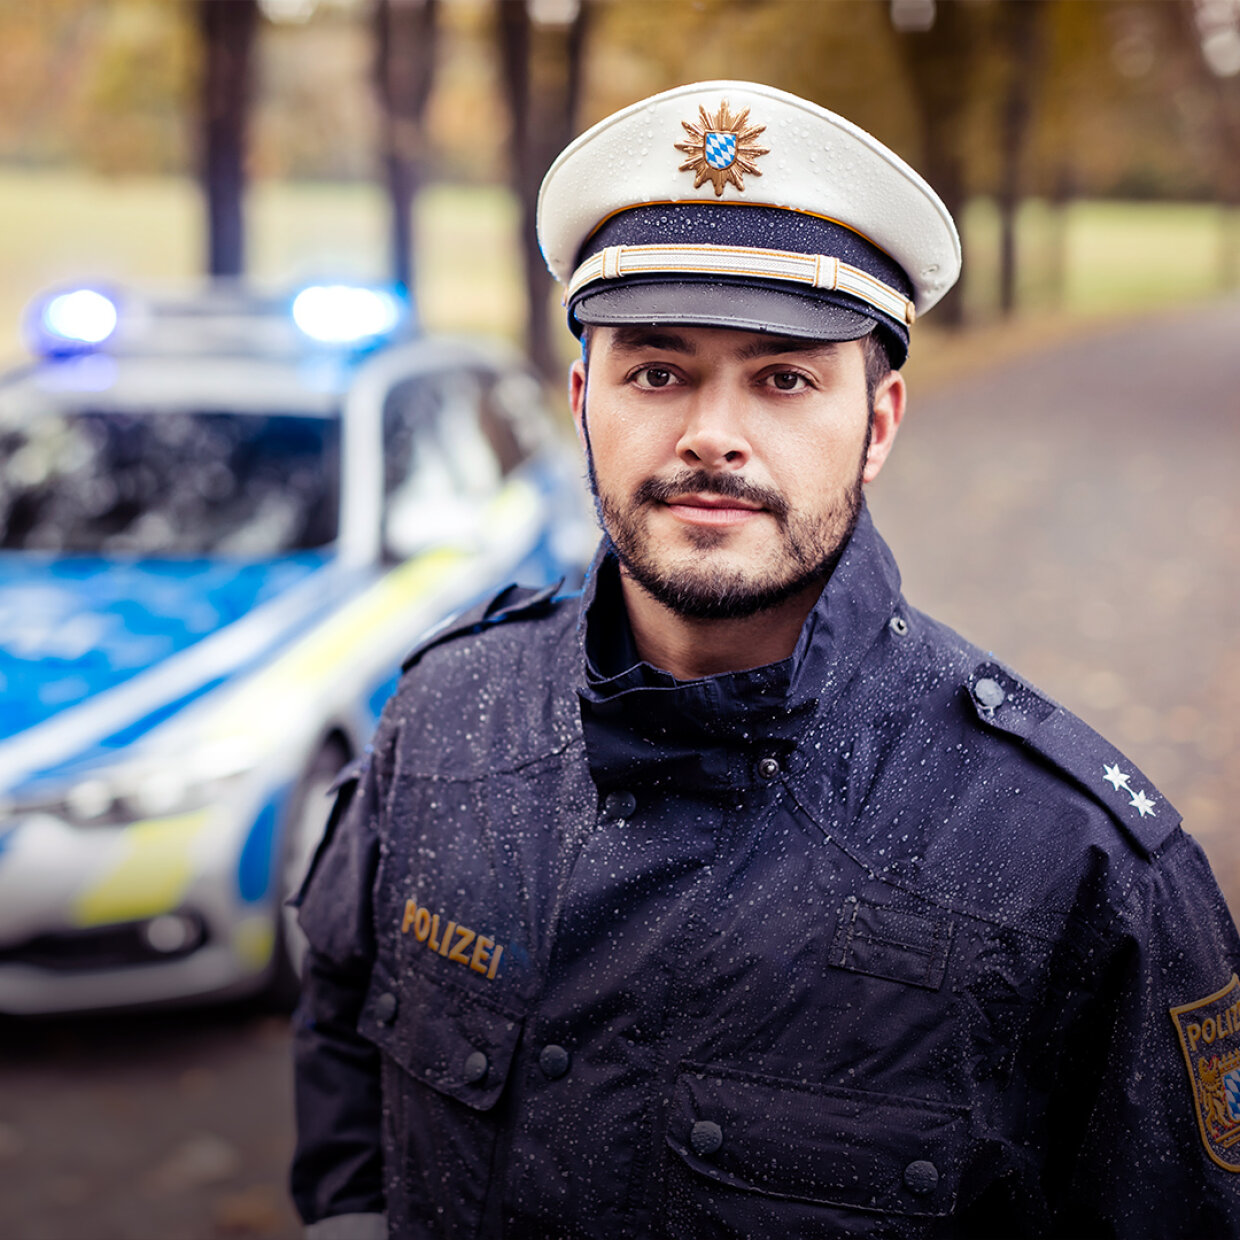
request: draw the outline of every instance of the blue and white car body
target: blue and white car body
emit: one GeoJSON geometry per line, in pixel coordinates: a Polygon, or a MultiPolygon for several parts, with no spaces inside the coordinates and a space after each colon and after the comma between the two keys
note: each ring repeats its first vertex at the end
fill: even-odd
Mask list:
{"type": "Polygon", "coordinates": [[[296,940],[281,903],[313,850],[326,813],[325,792],[335,770],[364,747],[410,646],[442,619],[509,581],[548,582],[578,572],[593,537],[576,458],[543,408],[540,387],[505,350],[475,343],[427,338],[386,345],[363,359],[321,353],[81,351],[0,379],[0,1013],[45,1013],[226,997],[269,988],[296,958],[296,940]]]}

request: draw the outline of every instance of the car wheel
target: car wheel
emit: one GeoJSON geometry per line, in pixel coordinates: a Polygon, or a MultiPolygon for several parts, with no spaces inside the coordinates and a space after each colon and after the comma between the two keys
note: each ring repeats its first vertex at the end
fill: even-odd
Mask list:
{"type": "Polygon", "coordinates": [[[286,901],[300,886],[322,835],[331,807],[328,792],[338,773],[348,760],[348,754],[339,742],[329,742],[323,746],[300,781],[294,796],[282,844],[272,972],[264,997],[271,1005],[281,1009],[290,1009],[296,1002],[300,986],[300,974],[306,946],[305,938],[297,922],[297,910],[287,906],[286,901]]]}

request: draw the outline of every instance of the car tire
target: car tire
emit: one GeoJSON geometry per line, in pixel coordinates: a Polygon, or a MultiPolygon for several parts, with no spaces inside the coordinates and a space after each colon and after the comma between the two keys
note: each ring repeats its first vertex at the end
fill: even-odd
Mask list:
{"type": "Polygon", "coordinates": [[[299,995],[301,966],[305,950],[305,939],[297,923],[296,911],[285,903],[300,886],[326,824],[331,807],[328,792],[337,775],[350,758],[340,741],[328,741],[318,752],[297,786],[281,841],[277,901],[275,909],[275,940],[272,969],[262,997],[267,1005],[282,1011],[291,1010],[299,995]]]}

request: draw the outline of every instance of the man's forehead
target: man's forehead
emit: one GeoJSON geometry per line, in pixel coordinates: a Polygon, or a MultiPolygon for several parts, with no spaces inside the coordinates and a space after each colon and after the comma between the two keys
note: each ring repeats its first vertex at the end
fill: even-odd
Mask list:
{"type": "Polygon", "coordinates": [[[831,355],[856,342],[820,341],[784,335],[718,328],[651,325],[652,326],[594,327],[591,332],[593,345],[601,345],[611,351],[623,354],[660,351],[696,356],[705,351],[722,351],[740,360],[795,354],[831,355]]]}

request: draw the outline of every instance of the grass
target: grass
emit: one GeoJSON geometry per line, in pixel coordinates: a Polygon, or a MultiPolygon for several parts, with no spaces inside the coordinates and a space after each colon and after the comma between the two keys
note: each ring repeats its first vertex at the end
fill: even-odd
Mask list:
{"type": "MultiPolygon", "coordinates": [[[[19,324],[24,307],[40,291],[65,282],[98,281],[129,284],[192,281],[200,272],[204,252],[202,207],[193,183],[177,178],[106,179],[75,172],[0,169],[0,363],[23,357],[19,324]]],[[[417,285],[424,319],[435,330],[483,332],[518,337],[521,321],[519,262],[515,240],[517,212],[509,194],[498,188],[465,189],[447,186],[430,188],[420,200],[416,217],[422,261],[417,285]]],[[[249,269],[255,280],[280,285],[321,277],[379,280],[383,277],[388,226],[384,198],[377,188],[366,185],[264,183],[255,186],[249,202],[249,269]]]]}
{"type": "MultiPolygon", "coordinates": [[[[1077,202],[1060,211],[1033,200],[1019,214],[1021,320],[1017,329],[985,329],[982,338],[1035,340],[1082,320],[1114,317],[1207,298],[1238,282],[1227,252],[1227,228],[1237,228],[1212,205],[1077,202]]],[[[53,284],[90,279],[123,283],[190,280],[199,272],[203,250],[201,204],[192,182],[178,178],[102,178],[79,172],[0,169],[0,362],[22,357],[19,324],[22,309],[35,294],[53,284]]],[[[421,195],[416,215],[420,260],[418,294],[424,320],[431,329],[519,336],[522,314],[516,207],[504,189],[436,186],[421,195]]],[[[374,186],[264,182],[254,186],[249,205],[250,271],[260,281],[291,284],[314,277],[378,279],[383,275],[388,224],[383,196],[374,186]]],[[[978,200],[966,212],[967,311],[971,326],[980,327],[995,318],[998,220],[994,204],[978,200]]],[[[914,350],[916,370],[951,368],[959,347],[914,350]],[[941,360],[931,368],[920,362],[931,351],[941,360]]],[[[917,334],[926,341],[941,341],[932,313],[917,334]]]]}

